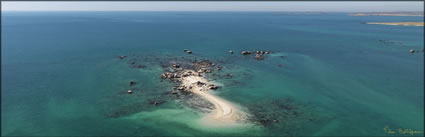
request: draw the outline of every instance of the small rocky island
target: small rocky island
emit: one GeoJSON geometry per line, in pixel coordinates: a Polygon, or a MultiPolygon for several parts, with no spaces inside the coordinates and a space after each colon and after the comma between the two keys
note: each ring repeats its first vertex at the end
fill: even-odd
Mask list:
{"type": "MultiPolygon", "coordinates": [[[[167,102],[167,99],[173,99],[165,96],[173,97],[186,106],[193,109],[206,114],[202,119],[208,121],[205,123],[217,123],[221,124],[240,123],[245,123],[256,124],[268,127],[273,127],[273,125],[284,125],[290,121],[305,119],[301,114],[301,110],[298,110],[298,107],[284,100],[275,100],[271,105],[282,110],[283,112],[273,109],[261,109],[254,105],[248,104],[243,104],[249,109],[241,109],[235,106],[233,103],[211,93],[214,91],[226,88],[223,83],[216,83],[216,78],[232,79],[233,74],[225,71],[222,62],[213,61],[203,58],[199,59],[196,55],[186,55],[178,57],[153,57],[153,59],[140,59],[124,56],[119,56],[119,60],[127,60],[130,68],[145,69],[151,65],[158,64],[162,69],[162,73],[157,77],[162,81],[167,81],[167,85],[170,84],[170,89],[161,94],[161,96],[156,96],[144,103],[138,103],[127,105],[122,108],[117,109],[114,113],[108,115],[112,117],[118,117],[122,115],[127,115],[143,110],[142,106],[158,107],[167,102]],[[266,112],[273,111],[279,115],[264,115],[265,110],[266,112]],[[150,65],[143,63],[137,61],[150,62],[150,65]]],[[[245,57],[249,57],[258,60],[263,60],[273,52],[262,50],[243,50],[239,53],[245,57]]],[[[137,82],[137,80],[130,80],[128,83],[127,95],[135,97],[144,94],[142,83],[137,82]]],[[[182,50],[187,54],[193,53],[188,49],[182,50]]],[[[249,75],[245,71],[240,74],[249,75]]],[[[234,53],[231,49],[228,53],[232,54],[234,53]]]]}
{"type": "Polygon", "coordinates": [[[241,54],[245,56],[248,55],[252,55],[250,54],[256,53],[254,57],[255,59],[260,60],[264,60],[265,56],[263,55],[267,54],[271,54],[270,53],[269,51],[258,50],[260,51],[249,51],[243,50],[245,51],[241,51],[241,54]]]}
{"type": "Polygon", "coordinates": [[[215,82],[211,81],[206,78],[206,73],[213,73],[213,71],[217,71],[221,70],[221,67],[217,67],[215,64],[208,60],[202,60],[200,61],[194,61],[189,63],[179,64],[170,64],[168,70],[161,74],[161,79],[165,80],[169,80],[170,82],[175,84],[173,94],[185,95],[186,94],[195,94],[200,96],[213,105],[209,108],[216,108],[211,111],[215,112],[208,116],[207,119],[220,121],[227,122],[234,122],[242,120],[244,116],[242,111],[241,112],[236,108],[229,102],[208,92],[220,88],[215,82]]]}

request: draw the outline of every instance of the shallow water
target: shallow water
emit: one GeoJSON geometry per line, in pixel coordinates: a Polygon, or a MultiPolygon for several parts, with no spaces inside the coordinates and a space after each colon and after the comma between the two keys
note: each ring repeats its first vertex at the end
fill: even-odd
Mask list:
{"type": "Polygon", "coordinates": [[[409,49],[424,49],[423,27],[393,26],[365,24],[363,22],[377,22],[424,21],[422,17],[348,16],[343,13],[308,15],[281,14],[276,12],[32,12],[2,12],[2,135],[91,135],[95,136],[106,135],[177,135],[188,136],[211,135],[303,135],[307,136],[350,135],[388,135],[382,130],[387,125],[395,130],[399,128],[419,130],[423,129],[424,52],[409,54],[409,49]],[[204,128],[197,121],[205,114],[189,107],[173,96],[163,94],[172,89],[171,84],[165,81],[160,82],[161,68],[158,62],[182,57],[190,58],[206,58],[223,66],[223,70],[217,74],[233,73],[233,78],[209,77],[223,84],[222,88],[213,93],[258,116],[264,115],[281,119],[278,123],[266,126],[259,125],[242,127],[235,129],[204,128]],[[262,61],[238,54],[242,50],[269,50],[273,52],[262,61]],[[128,63],[133,59],[147,67],[140,69],[134,68],[128,63]],[[134,94],[127,94],[129,80],[135,80],[134,94]],[[159,98],[167,102],[156,107],[148,102],[159,98]],[[277,104],[287,105],[292,110],[283,110],[277,104]],[[185,54],[182,49],[189,49],[193,51],[192,55],[185,54]],[[127,55],[127,59],[119,60],[119,55],[127,55]],[[234,50],[235,54],[229,54],[228,50],[234,50]],[[386,43],[379,40],[391,41],[386,43]]]}

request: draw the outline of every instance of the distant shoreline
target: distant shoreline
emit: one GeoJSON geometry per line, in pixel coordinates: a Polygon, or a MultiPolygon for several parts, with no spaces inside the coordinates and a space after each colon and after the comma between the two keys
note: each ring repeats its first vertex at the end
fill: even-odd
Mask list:
{"type": "Polygon", "coordinates": [[[421,15],[407,14],[398,14],[384,13],[369,14],[365,14],[361,13],[359,14],[350,14],[350,16],[423,16],[425,15],[421,15]]]}
{"type": "Polygon", "coordinates": [[[389,25],[404,26],[424,26],[424,22],[368,22],[365,24],[372,24],[385,25],[389,25]]]}
{"type": "Polygon", "coordinates": [[[356,13],[348,14],[351,16],[424,16],[424,13],[422,12],[370,12],[368,13],[356,13]]]}

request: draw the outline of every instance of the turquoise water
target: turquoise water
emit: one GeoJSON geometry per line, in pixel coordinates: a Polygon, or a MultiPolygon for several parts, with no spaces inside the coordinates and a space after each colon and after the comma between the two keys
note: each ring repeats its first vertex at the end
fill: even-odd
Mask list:
{"type": "Polygon", "coordinates": [[[394,26],[364,24],[364,22],[384,22],[423,21],[423,17],[357,16],[348,16],[344,13],[316,14],[283,14],[276,12],[2,12],[2,83],[1,87],[2,115],[2,136],[49,135],[91,135],[95,136],[106,135],[140,136],[157,135],[170,136],[175,135],[188,136],[211,135],[260,135],[348,136],[387,135],[382,128],[389,126],[395,130],[399,128],[422,131],[424,127],[424,84],[424,52],[409,54],[409,49],[423,50],[424,46],[424,27],[394,26]],[[233,78],[212,77],[225,86],[213,93],[234,103],[248,112],[262,114],[278,118],[280,122],[269,126],[258,125],[234,129],[216,129],[199,126],[196,121],[205,113],[192,109],[174,97],[163,93],[172,88],[170,83],[160,81],[159,77],[162,72],[159,62],[182,57],[189,58],[206,58],[223,66],[223,71],[218,74],[233,73],[233,78]],[[269,50],[273,52],[262,61],[240,55],[240,50],[269,50]],[[295,114],[288,114],[272,102],[278,102],[288,105],[295,114]],[[133,94],[127,94],[129,80],[137,81],[133,94]],[[140,69],[134,68],[128,62],[133,59],[147,67],[140,69]],[[149,101],[159,98],[167,102],[158,106],[150,105],[149,101]],[[193,55],[184,54],[183,49],[193,50],[193,55]],[[119,55],[127,55],[127,59],[119,60],[119,55]],[[230,55],[227,50],[234,50],[236,54],[230,55]]]}

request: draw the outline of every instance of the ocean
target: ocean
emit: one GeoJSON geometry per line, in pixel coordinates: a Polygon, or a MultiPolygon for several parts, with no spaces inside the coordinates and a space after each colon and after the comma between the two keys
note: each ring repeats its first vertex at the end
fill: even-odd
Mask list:
{"type": "Polygon", "coordinates": [[[12,12],[2,11],[1,40],[1,136],[191,136],[230,135],[241,136],[376,136],[392,135],[383,129],[387,127],[396,131],[400,128],[420,131],[418,135],[423,136],[424,122],[424,28],[415,26],[396,26],[365,24],[365,22],[424,22],[423,17],[373,16],[350,16],[346,13],[261,12],[109,12],[105,11],[93,12],[12,12]],[[265,118],[279,121],[232,128],[215,128],[199,126],[197,122],[206,113],[192,107],[182,99],[166,93],[172,89],[172,83],[159,79],[163,71],[159,63],[179,59],[207,59],[223,67],[222,71],[209,78],[223,85],[212,93],[233,103],[257,119],[265,118]],[[239,53],[244,50],[266,50],[271,52],[262,60],[256,60],[251,56],[244,56],[239,53]],[[152,100],[163,100],[162,104],[152,105],[152,100]],[[132,88],[127,84],[131,79],[137,82],[132,88]],[[183,53],[183,49],[192,50],[192,54],[183,53]],[[133,89],[134,94],[127,94],[127,89],[133,89]],[[416,53],[409,53],[409,49],[416,49],[416,53]],[[128,56],[122,60],[118,56],[128,56]],[[224,77],[230,73],[233,77],[224,77]],[[236,53],[229,54],[229,49],[236,53]]]}

